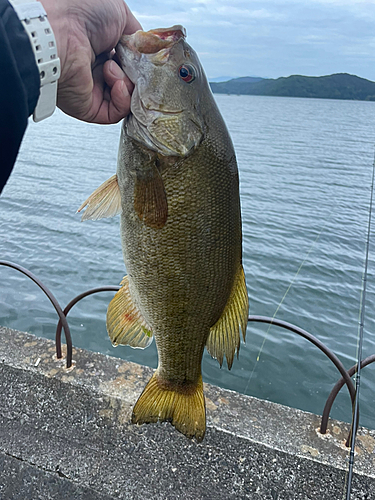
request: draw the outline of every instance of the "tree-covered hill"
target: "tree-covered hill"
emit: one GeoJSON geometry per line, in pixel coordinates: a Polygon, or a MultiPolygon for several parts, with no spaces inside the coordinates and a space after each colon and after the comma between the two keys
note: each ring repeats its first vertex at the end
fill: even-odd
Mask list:
{"type": "Polygon", "coordinates": [[[321,77],[310,77],[298,75],[294,75],[287,77],[281,77],[277,79],[262,79],[258,81],[248,81],[246,77],[233,79],[226,82],[214,83],[210,83],[213,93],[219,93],[234,94],[257,95],[278,96],[324,98],[335,99],[368,100],[375,101],[375,82],[370,81],[356,76],[344,73],[340,73],[321,77]]]}

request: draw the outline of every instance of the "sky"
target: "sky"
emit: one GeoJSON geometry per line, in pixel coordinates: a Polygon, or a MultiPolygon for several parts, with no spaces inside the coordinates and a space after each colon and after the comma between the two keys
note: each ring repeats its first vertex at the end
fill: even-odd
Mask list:
{"type": "Polygon", "coordinates": [[[181,24],[187,29],[187,41],[197,51],[208,78],[224,76],[236,77],[245,76],[256,76],[274,78],[295,74],[311,76],[319,76],[337,73],[349,73],[375,81],[375,0],[129,0],[127,3],[145,30],[181,24]]]}

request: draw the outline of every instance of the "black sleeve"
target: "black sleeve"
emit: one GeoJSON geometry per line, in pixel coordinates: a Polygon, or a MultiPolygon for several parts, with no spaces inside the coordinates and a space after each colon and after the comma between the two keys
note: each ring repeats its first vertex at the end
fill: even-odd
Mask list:
{"type": "Polygon", "coordinates": [[[39,73],[32,47],[28,36],[11,4],[6,0],[0,0],[0,194],[12,170],[27,125],[28,117],[33,113],[39,96],[40,82],[39,73]]]}

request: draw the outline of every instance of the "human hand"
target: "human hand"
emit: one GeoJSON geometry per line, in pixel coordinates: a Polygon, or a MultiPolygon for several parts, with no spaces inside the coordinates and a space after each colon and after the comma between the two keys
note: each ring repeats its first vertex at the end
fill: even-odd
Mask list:
{"type": "Polygon", "coordinates": [[[123,0],[41,0],[56,38],[58,53],[61,63],[61,75],[58,82],[57,104],[65,113],[84,121],[105,124],[116,123],[126,116],[130,110],[130,95],[133,89],[133,85],[116,62],[111,57],[114,48],[123,34],[131,34],[142,28],[123,0]]]}

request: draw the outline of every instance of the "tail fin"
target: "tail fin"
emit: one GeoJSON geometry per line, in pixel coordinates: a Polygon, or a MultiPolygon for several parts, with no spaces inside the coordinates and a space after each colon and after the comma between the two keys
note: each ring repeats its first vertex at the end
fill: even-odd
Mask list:
{"type": "Polygon", "coordinates": [[[202,441],[204,436],[206,427],[205,408],[205,402],[203,392],[203,384],[201,375],[197,384],[181,385],[171,383],[162,379],[155,373],[148,383],[135,405],[133,410],[132,419],[132,423],[151,423],[159,421],[170,421],[175,428],[189,438],[195,437],[198,442],[202,441]]]}

